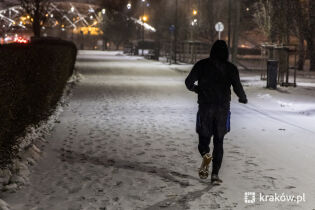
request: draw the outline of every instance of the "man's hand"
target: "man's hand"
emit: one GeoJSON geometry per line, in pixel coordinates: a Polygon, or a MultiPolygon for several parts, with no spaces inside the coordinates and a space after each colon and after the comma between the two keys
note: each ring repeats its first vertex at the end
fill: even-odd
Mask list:
{"type": "Polygon", "coordinates": [[[249,103],[248,102],[247,98],[239,98],[239,102],[245,104],[249,103]]]}

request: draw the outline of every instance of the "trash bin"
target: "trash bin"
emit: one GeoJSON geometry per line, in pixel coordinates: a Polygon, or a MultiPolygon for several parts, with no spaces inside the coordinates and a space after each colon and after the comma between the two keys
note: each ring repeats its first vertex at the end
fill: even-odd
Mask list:
{"type": "Polygon", "coordinates": [[[278,65],[278,61],[276,60],[268,60],[267,63],[267,88],[273,89],[277,89],[277,81],[278,65]]]}

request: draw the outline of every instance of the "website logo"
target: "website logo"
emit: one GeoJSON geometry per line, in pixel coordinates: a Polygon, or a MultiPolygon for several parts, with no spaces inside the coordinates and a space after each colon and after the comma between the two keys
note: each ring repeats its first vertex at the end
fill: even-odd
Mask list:
{"type": "Polygon", "coordinates": [[[255,203],[256,199],[256,195],[255,192],[245,192],[244,199],[245,203],[250,204],[251,204],[255,203]]]}

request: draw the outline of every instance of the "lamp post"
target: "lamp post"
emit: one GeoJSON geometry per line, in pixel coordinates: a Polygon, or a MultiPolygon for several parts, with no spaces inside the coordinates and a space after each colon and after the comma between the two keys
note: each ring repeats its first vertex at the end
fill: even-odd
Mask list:
{"type": "Polygon", "coordinates": [[[105,32],[105,26],[106,22],[105,20],[106,10],[104,7],[101,11],[102,15],[102,27],[101,25],[103,33],[103,38],[102,36],[103,40],[103,50],[104,52],[107,48],[107,42],[105,32]]]}
{"type": "Polygon", "coordinates": [[[194,63],[196,59],[196,55],[195,42],[195,27],[197,26],[198,22],[198,20],[196,16],[198,15],[198,10],[194,9],[193,9],[192,13],[193,17],[193,19],[191,23],[192,32],[191,37],[192,41],[191,58],[191,62],[194,63]]]}
{"type": "Polygon", "coordinates": [[[144,42],[145,32],[144,28],[145,30],[145,25],[144,27],[145,22],[149,21],[148,20],[148,16],[144,15],[141,17],[142,23],[142,57],[144,54],[144,50],[143,46],[144,48],[144,42]]]}
{"type": "Polygon", "coordinates": [[[192,42],[191,49],[191,62],[194,63],[195,63],[196,57],[195,42],[195,27],[197,26],[198,22],[197,18],[196,20],[195,18],[191,23],[192,32],[191,35],[192,42]]]}
{"type": "Polygon", "coordinates": [[[141,0],[142,2],[143,13],[142,20],[143,25],[142,26],[142,56],[144,56],[144,35],[145,33],[144,28],[144,24],[145,10],[145,1],[147,0],[141,0]]]}
{"type": "Polygon", "coordinates": [[[177,36],[178,32],[177,34],[178,30],[177,31],[178,27],[178,0],[176,0],[175,11],[175,29],[174,33],[175,31],[174,37],[175,35],[174,40],[174,62],[176,65],[177,61],[177,36]]]}

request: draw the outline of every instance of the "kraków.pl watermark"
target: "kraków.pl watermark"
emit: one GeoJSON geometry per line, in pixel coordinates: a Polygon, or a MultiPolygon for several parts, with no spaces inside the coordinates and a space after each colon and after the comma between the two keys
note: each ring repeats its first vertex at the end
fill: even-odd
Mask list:
{"type": "Polygon", "coordinates": [[[293,195],[282,193],[266,194],[254,192],[245,192],[244,195],[244,202],[248,204],[251,204],[261,202],[287,202],[296,203],[298,204],[302,202],[306,202],[306,198],[305,193],[303,193],[299,195],[293,195]]]}

